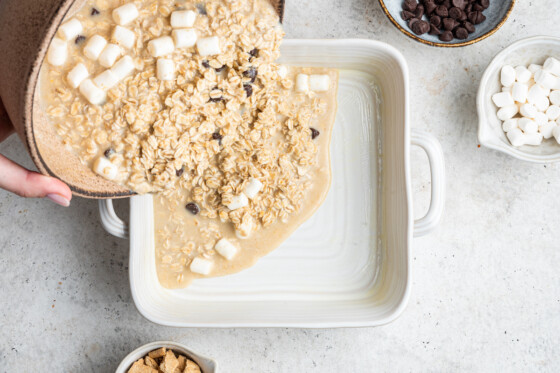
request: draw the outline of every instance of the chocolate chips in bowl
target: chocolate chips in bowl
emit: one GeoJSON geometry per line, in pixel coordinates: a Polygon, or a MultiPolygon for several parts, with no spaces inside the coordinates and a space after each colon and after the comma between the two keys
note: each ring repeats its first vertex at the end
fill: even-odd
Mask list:
{"type": "Polygon", "coordinates": [[[413,39],[429,45],[451,47],[468,45],[483,39],[497,31],[505,22],[513,7],[515,0],[401,0],[397,1],[379,0],[384,11],[392,22],[404,33],[413,39]]]}

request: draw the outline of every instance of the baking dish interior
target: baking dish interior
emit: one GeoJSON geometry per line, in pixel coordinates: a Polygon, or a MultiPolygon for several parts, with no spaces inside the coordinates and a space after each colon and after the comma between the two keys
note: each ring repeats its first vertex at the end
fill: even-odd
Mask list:
{"type": "Polygon", "coordinates": [[[195,281],[188,289],[168,290],[159,285],[155,271],[152,197],[136,196],[131,199],[130,236],[131,240],[130,275],[132,293],[139,312],[156,323],[175,326],[209,326],[218,327],[241,326],[314,327],[372,326],[392,321],[403,308],[408,294],[409,278],[409,245],[412,228],[408,163],[409,139],[407,124],[407,67],[400,53],[383,43],[361,40],[286,40],[282,47],[282,62],[289,65],[334,67],[340,70],[337,117],[331,147],[333,182],[326,201],[312,218],[308,221],[276,251],[260,260],[253,268],[231,276],[195,281]]]}

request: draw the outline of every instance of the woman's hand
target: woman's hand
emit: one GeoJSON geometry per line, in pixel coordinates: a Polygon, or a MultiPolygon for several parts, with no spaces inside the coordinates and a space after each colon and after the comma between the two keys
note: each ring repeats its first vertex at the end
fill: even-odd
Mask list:
{"type": "MultiPolygon", "coordinates": [[[[72,196],[70,188],[63,182],[55,178],[46,176],[26,169],[0,154],[0,188],[7,190],[23,197],[40,198],[45,197],[58,204],[66,207],[69,206],[72,196]]],[[[0,143],[8,137],[15,131],[0,98],[0,143]]]]}

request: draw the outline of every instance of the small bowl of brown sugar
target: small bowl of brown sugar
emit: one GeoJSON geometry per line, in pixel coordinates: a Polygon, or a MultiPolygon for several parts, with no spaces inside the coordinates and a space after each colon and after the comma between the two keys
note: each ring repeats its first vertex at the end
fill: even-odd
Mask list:
{"type": "Polygon", "coordinates": [[[473,44],[488,37],[497,31],[506,21],[512,11],[516,0],[379,0],[383,10],[390,20],[401,32],[415,40],[431,46],[446,47],[459,47],[473,44]]]}
{"type": "Polygon", "coordinates": [[[167,341],[160,341],[147,344],[138,348],[125,357],[116,370],[116,373],[213,373],[218,372],[216,362],[210,358],[204,357],[194,352],[184,345],[178,343],[167,341]]]}

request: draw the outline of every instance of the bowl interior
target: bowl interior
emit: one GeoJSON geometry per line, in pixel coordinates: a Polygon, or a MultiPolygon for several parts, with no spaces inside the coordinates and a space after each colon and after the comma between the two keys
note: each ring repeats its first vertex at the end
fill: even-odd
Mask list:
{"type": "Polygon", "coordinates": [[[522,65],[537,64],[542,65],[547,58],[551,56],[560,59],[560,39],[552,37],[533,37],[515,43],[498,54],[492,61],[485,72],[481,81],[478,97],[479,125],[479,140],[483,145],[500,150],[522,159],[537,162],[556,161],[560,160],[560,146],[554,139],[544,140],[540,146],[531,146],[513,147],[509,142],[502,128],[502,122],[497,117],[497,109],[491,100],[492,95],[501,91],[500,74],[502,67],[507,64],[515,66],[522,65]]]}
{"type": "MultiPolygon", "coordinates": [[[[412,32],[408,26],[407,22],[402,19],[401,14],[403,1],[387,0],[379,0],[385,12],[392,22],[404,33],[411,38],[429,45],[446,47],[457,47],[472,44],[481,40],[489,36],[499,29],[508,17],[516,0],[491,1],[489,8],[482,13],[487,17],[485,21],[476,26],[475,32],[469,35],[467,39],[463,40],[455,39],[449,42],[441,42],[438,37],[430,34],[417,35],[412,32]]],[[[423,20],[427,20],[425,15],[423,20]]]]}

